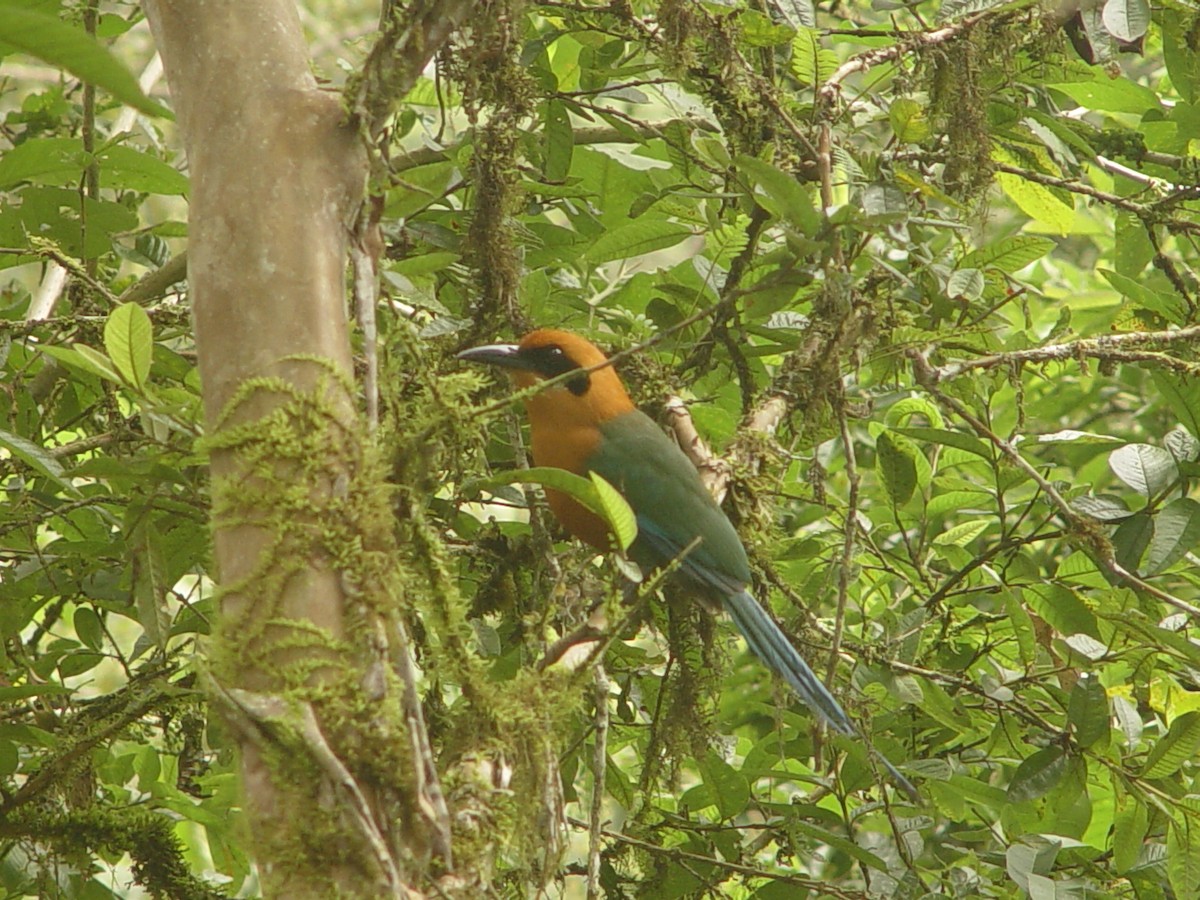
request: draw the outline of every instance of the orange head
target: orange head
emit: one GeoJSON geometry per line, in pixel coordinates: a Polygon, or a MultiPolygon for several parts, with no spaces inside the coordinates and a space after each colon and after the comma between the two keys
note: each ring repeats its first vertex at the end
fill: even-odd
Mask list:
{"type": "Polygon", "coordinates": [[[535,433],[543,426],[552,428],[598,424],[635,408],[612,366],[604,366],[593,371],[585,371],[608,361],[605,355],[589,341],[572,333],[553,329],[539,329],[525,335],[518,344],[497,344],[481,346],[464,351],[457,356],[462,359],[494,365],[506,369],[516,385],[524,388],[577,371],[577,376],[567,378],[527,399],[526,403],[535,433]]]}
{"type": "MultiPolygon", "coordinates": [[[[530,387],[560,376],[564,379],[524,399],[531,426],[531,449],[534,465],[564,469],[583,476],[590,470],[589,461],[604,440],[601,424],[636,409],[611,365],[587,371],[608,361],[602,352],[587,340],[568,332],[542,328],[528,334],[517,344],[492,344],[460,352],[461,359],[504,367],[518,387],[530,387]]],[[[552,511],[567,530],[601,550],[612,549],[607,524],[566,494],[547,488],[546,494],[552,511]]]]}

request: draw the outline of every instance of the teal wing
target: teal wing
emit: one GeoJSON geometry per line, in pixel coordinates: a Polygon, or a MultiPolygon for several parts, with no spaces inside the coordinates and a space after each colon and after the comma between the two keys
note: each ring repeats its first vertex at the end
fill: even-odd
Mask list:
{"type": "Polygon", "coordinates": [[[628,501],[638,520],[639,536],[631,552],[640,563],[663,564],[675,558],[699,538],[699,544],[686,555],[682,568],[684,573],[719,595],[742,589],[751,579],[745,551],[736,530],[705,488],[693,464],[653,421],[639,411],[630,411],[603,424],[601,446],[588,461],[588,467],[614,485],[628,501]]]}

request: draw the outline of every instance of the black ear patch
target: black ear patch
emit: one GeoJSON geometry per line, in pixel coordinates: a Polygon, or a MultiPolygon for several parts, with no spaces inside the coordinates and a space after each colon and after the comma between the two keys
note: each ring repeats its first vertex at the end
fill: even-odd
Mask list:
{"type": "MultiPolygon", "coordinates": [[[[580,365],[570,358],[558,345],[550,344],[521,350],[521,355],[527,362],[531,369],[546,378],[554,378],[573,371],[581,370],[580,365]]],[[[566,387],[578,397],[584,394],[590,389],[590,376],[582,370],[579,375],[566,381],[566,387]]]]}

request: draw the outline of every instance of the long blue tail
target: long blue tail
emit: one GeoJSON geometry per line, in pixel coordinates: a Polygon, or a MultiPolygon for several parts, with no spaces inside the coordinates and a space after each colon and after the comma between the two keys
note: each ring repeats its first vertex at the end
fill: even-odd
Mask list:
{"type": "MultiPolygon", "coordinates": [[[[753,652],[788,683],[805,703],[811,709],[834,730],[844,735],[853,736],[858,734],[857,728],[836,699],[825,686],[759,603],[745,590],[725,596],[724,603],[726,609],[753,652]]],[[[899,786],[914,800],[920,798],[914,785],[877,751],[873,751],[880,762],[899,786]]]]}

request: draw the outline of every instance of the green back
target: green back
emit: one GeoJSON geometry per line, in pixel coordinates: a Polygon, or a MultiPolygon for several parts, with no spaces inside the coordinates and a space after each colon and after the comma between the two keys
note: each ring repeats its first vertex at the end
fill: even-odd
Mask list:
{"type": "Polygon", "coordinates": [[[750,582],[750,572],[745,550],[735,529],[704,486],[695,467],[669,437],[647,416],[636,410],[621,415],[601,425],[602,444],[587,462],[589,467],[615,486],[624,496],[638,518],[639,536],[630,553],[639,564],[656,565],[666,563],[700,536],[702,543],[689,554],[688,560],[742,586],[750,582]]]}

